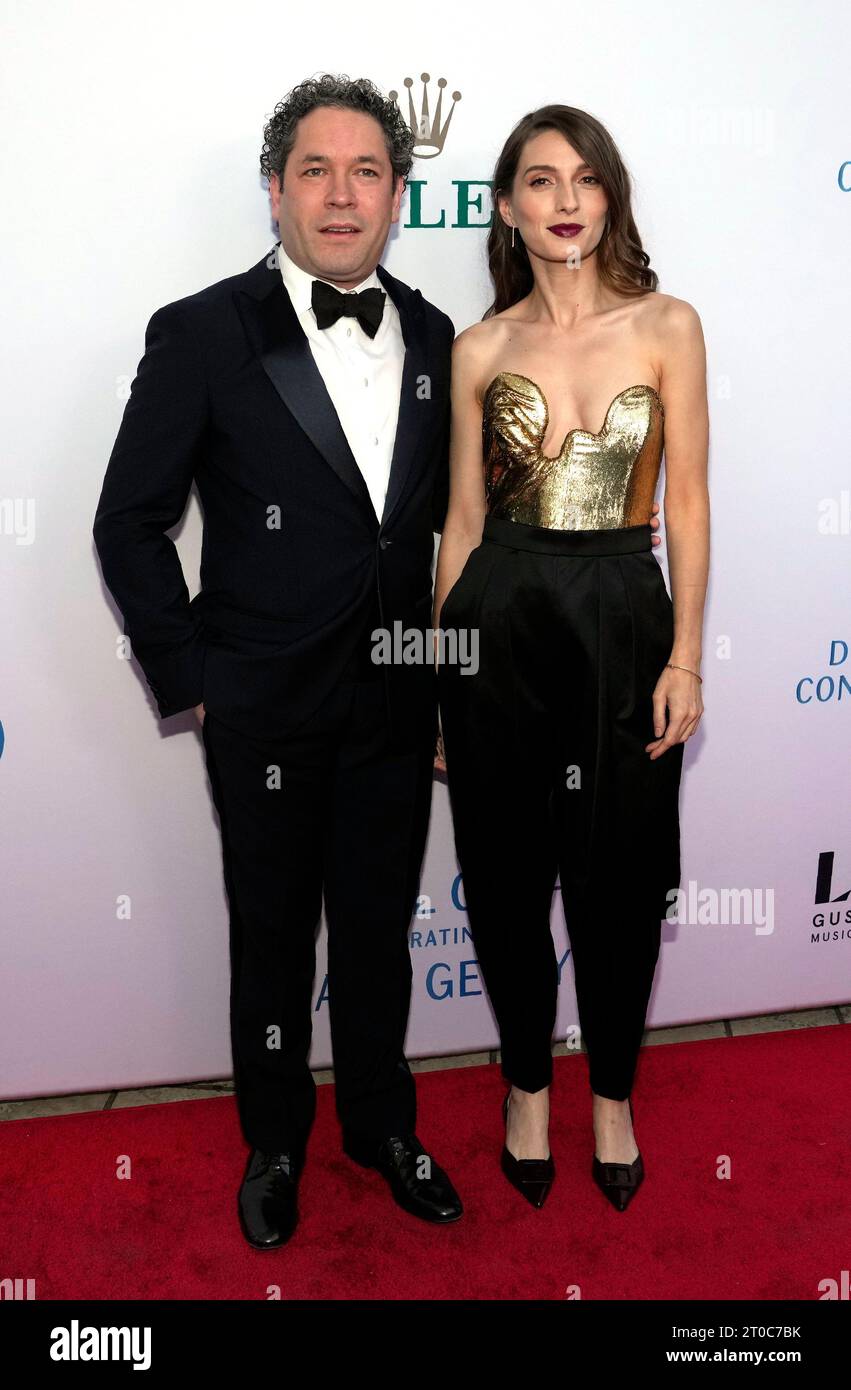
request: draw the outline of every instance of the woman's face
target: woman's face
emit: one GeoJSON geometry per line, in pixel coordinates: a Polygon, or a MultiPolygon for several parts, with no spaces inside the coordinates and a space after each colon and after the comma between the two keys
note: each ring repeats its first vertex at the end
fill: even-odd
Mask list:
{"type": "Polygon", "coordinates": [[[511,195],[499,195],[498,204],[503,220],[509,225],[516,225],[529,254],[547,261],[577,261],[594,251],[603,234],[608,201],[595,169],[588,165],[562,134],[555,130],[544,130],[528,140],[522,149],[511,195]]]}

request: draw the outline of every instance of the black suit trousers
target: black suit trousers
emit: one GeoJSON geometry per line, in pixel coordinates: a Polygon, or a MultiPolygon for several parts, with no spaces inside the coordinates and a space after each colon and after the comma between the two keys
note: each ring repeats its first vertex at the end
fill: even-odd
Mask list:
{"type": "Polygon", "coordinates": [[[303,1150],[315,1113],[315,1083],[307,1061],[311,1042],[316,933],[324,894],[328,941],[327,1005],[330,1015],[337,1109],[346,1139],[377,1140],[416,1129],[415,1085],[404,1054],[412,975],[408,941],[430,814],[434,750],[433,730],[426,721],[421,745],[409,753],[389,752],[383,677],[352,662],[347,677],[298,731],[283,738],[248,737],[208,712],[202,725],[206,762],[221,833],[225,883],[230,909],[231,1037],[238,1108],[244,1136],[252,1146],[268,1152],[303,1150]]]}

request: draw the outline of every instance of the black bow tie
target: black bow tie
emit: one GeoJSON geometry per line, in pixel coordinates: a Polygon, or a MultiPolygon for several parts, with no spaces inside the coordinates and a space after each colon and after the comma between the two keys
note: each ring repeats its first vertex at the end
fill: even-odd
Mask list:
{"type": "Polygon", "coordinates": [[[314,280],[312,284],[312,305],[319,328],[327,328],[344,315],[356,317],[361,326],[370,337],[374,338],[382,320],[385,296],[385,292],[375,286],[358,292],[343,293],[324,281],[314,280]]]}

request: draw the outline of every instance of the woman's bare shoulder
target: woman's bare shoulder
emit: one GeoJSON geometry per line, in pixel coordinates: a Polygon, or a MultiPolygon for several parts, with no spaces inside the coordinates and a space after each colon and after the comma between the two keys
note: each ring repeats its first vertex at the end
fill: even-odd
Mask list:
{"type": "Polygon", "coordinates": [[[502,350],[510,335],[510,320],[506,317],[494,316],[471,325],[456,336],[453,344],[452,371],[462,376],[473,391],[481,405],[483,392],[482,388],[492,363],[500,358],[502,350]]]}
{"type": "Polygon", "coordinates": [[[497,318],[490,318],[485,320],[475,322],[458,334],[454,341],[454,348],[467,358],[493,350],[493,345],[504,332],[502,322],[497,318]]]}
{"type": "Polygon", "coordinates": [[[700,325],[700,318],[694,306],[687,301],[668,294],[655,292],[648,295],[643,302],[648,318],[648,324],[652,331],[658,331],[667,334],[674,332],[686,333],[700,325]]]}
{"type": "Polygon", "coordinates": [[[704,337],[700,318],[694,306],[687,301],[670,295],[653,292],[641,301],[640,309],[644,317],[639,320],[641,333],[654,369],[660,380],[670,379],[672,363],[679,359],[699,358],[705,351],[704,337]]]}
{"type": "Polygon", "coordinates": [[[693,416],[700,395],[705,401],[706,348],[702,324],[696,308],[689,302],[670,295],[650,295],[650,299],[658,299],[658,303],[654,305],[647,332],[647,340],[667,411],[675,400],[686,400],[689,413],[693,416]]]}

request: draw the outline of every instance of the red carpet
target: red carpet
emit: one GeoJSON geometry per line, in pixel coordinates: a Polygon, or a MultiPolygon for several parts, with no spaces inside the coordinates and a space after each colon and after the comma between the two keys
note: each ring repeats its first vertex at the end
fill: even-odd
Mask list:
{"type": "Polygon", "coordinates": [[[37,1299],[265,1299],[268,1285],[279,1285],[283,1299],[562,1299],[577,1285],[583,1299],[818,1299],[820,1281],[839,1277],[848,1264],[851,1175],[851,1027],[839,1025],[643,1049],[634,1094],[635,1130],[647,1171],[646,1180],[626,1213],[612,1210],[589,1176],[593,1139],[585,1057],[556,1059],[551,1136],[557,1178],[545,1208],[536,1212],[509,1186],[498,1167],[503,1086],[497,1066],[419,1074],[419,1136],[452,1177],[466,1206],[463,1218],[447,1228],[431,1227],[396,1208],[380,1175],[357,1167],[342,1154],[331,1086],[318,1087],[318,1110],[301,1187],[301,1223],[291,1244],[275,1252],[254,1252],[243,1240],[236,1217],[236,1194],[247,1157],[232,1097],[0,1123],[1,1276],[35,1278],[37,1299]],[[114,1176],[124,1154],[132,1160],[132,1181],[114,1176]],[[730,1181],[716,1176],[725,1155],[731,1163],[730,1181]]]}

